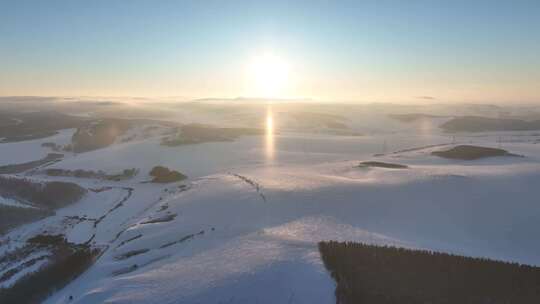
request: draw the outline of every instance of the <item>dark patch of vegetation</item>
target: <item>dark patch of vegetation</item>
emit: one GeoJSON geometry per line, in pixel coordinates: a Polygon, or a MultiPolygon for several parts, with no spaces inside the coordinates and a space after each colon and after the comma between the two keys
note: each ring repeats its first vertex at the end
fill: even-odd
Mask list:
{"type": "Polygon", "coordinates": [[[4,122],[0,124],[0,138],[4,138],[0,142],[14,142],[48,137],[57,134],[58,129],[59,130],[78,127],[85,123],[85,119],[56,112],[49,112],[42,111],[38,112],[8,112],[0,113],[0,121],[4,122]]]}
{"type": "Polygon", "coordinates": [[[258,135],[263,134],[263,130],[252,128],[222,128],[199,124],[188,124],[177,128],[176,136],[167,137],[162,140],[162,145],[171,147],[188,144],[194,144],[208,142],[213,142],[232,141],[241,136],[250,135],[258,135]]]}
{"type": "Polygon", "coordinates": [[[295,120],[297,126],[301,128],[318,128],[325,127],[333,129],[350,129],[346,124],[346,118],[340,115],[324,113],[310,112],[288,112],[286,113],[280,113],[281,115],[285,115],[289,116],[295,120]]]}
{"type": "Polygon", "coordinates": [[[24,262],[19,265],[4,272],[0,277],[0,283],[4,282],[10,279],[15,275],[21,271],[36,264],[36,263],[49,258],[51,256],[45,255],[43,255],[36,258],[29,259],[29,260],[24,262]]]}
{"type": "Polygon", "coordinates": [[[44,132],[38,132],[31,134],[20,135],[12,136],[0,140],[0,143],[4,143],[17,142],[32,140],[44,138],[53,136],[59,133],[55,131],[46,131],[44,132]]]}
{"type": "Polygon", "coordinates": [[[157,183],[167,183],[179,181],[186,179],[188,177],[183,174],[177,171],[168,169],[167,167],[160,166],[156,166],[150,171],[149,175],[153,177],[152,182],[157,183]]]}
{"type": "Polygon", "coordinates": [[[115,181],[119,181],[128,179],[132,178],[138,174],[139,170],[135,168],[128,169],[124,169],[122,172],[113,174],[107,174],[102,171],[83,170],[81,169],[73,170],[54,168],[44,170],[46,175],[53,176],[60,176],[82,178],[86,178],[101,179],[115,181]]]}
{"type": "Polygon", "coordinates": [[[67,151],[70,149],[68,148],[70,147],[66,146],[59,145],[53,142],[46,142],[41,144],[42,147],[50,148],[52,150],[56,152],[58,152],[63,151],[61,150],[67,151]]]}
{"type": "Polygon", "coordinates": [[[0,174],[14,174],[21,173],[25,171],[33,169],[40,166],[58,161],[62,159],[64,155],[56,153],[50,153],[42,159],[23,163],[0,166],[0,174]]]}
{"type": "Polygon", "coordinates": [[[512,263],[508,263],[479,258],[473,258],[420,250],[411,250],[402,248],[373,246],[359,243],[330,241],[318,243],[325,266],[330,272],[337,284],[336,291],[336,303],[346,304],[367,303],[373,304],[380,303],[388,304],[425,303],[437,304],[460,303],[484,303],[488,304],[519,303],[540,303],[540,268],[512,263]]]}
{"type": "Polygon", "coordinates": [[[41,246],[58,246],[67,244],[67,242],[64,236],[60,234],[56,235],[43,234],[39,234],[39,235],[34,236],[27,240],[27,242],[31,244],[35,244],[41,246]]]}
{"type": "Polygon", "coordinates": [[[359,164],[359,167],[363,167],[367,168],[372,167],[386,168],[395,169],[405,169],[409,167],[406,165],[391,163],[382,162],[374,161],[364,161],[359,164]]]}
{"type": "Polygon", "coordinates": [[[125,267],[118,270],[112,272],[112,275],[115,276],[116,276],[129,273],[134,271],[138,269],[140,267],[136,264],[132,264],[131,266],[125,267]]]}
{"type": "Polygon", "coordinates": [[[199,235],[202,235],[206,232],[203,230],[199,231],[201,232],[185,235],[187,236],[184,236],[178,240],[166,243],[159,247],[161,249],[166,248],[179,243],[182,243],[186,241],[190,240],[199,235]]]}
{"type": "Polygon", "coordinates": [[[516,119],[500,118],[493,118],[474,116],[466,116],[464,117],[457,117],[441,125],[441,128],[448,132],[476,132],[499,131],[515,131],[536,130],[540,130],[540,120],[532,121],[528,121],[516,119]]]}
{"type": "Polygon", "coordinates": [[[109,101],[101,101],[93,103],[97,106],[110,106],[121,105],[123,104],[119,102],[109,101]]]}
{"type": "Polygon", "coordinates": [[[109,191],[114,188],[113,187],[107,186],[102,186],[104,187],[94,188],[87,188],[91,191],[95,193],[100,193],[105,191],[109,191]]]}
{"type": "MultiPolygon", "coordinates": [[[[123,135],[131,128],[142,125],[153,124],[145,129],[148,131],[162,126],[172,129],[178,126],[178,124],[173,122],[168,122],[159,120],[141,119],[104,118],[104,119],[91,121],[89,124],[79,127],[72,137],[72,143],[70,147],[70,150],[76,153],[81,153],[104,148],[114,143],[119,137],[123,135]]],[[[123,142],[131,140],[133,138],[125,138],[121,140],[123,142]]]]}
{"type": "Polygon", "coordinates": [[[143,222],[140,224],[149,224],[165,222],[173,221],[177,216],[177,214],[175,213],[171,213],[169,214],[168,214],[155,218],[143,222]]]}
{"type": "Polygon", "coordinates": [[[141,249],[129,251],[125,253],[114,257],[115,260],[124,260],[130,258],[130,257],[146,253],[146,252],[150,251],[150,249],[144,248],[145,249],[141,249]]]}
{"type": "Polygon", "coordinates": [[[80,153],[103,148],[108,146],[114,143],[118,136],[122,135],[126,131],[133,126],[133,121],[122,119],[105,119],[98,121],[77,129],[72,138],[72,148],[73,152],[80,153]]]}
{"type": "Polygon", "coordinates": [[[132,237],[121,242],[116,248],[118,248],[130,242],[140,238],[144,235],[140,234],[137,234],[136,236],[132,237]]]}
{"type": "Polygon", "coordinates": [[[111,174],[106,175],[105,178],[107,180],[115,181],[119,181],[132,178],[136,176],[138,174],[139,170],[135,168],[130,168],[132,169],[124,169],[121,173],[111,174]]]}
{"type": "Polygon", "coordinates": [[[0,176],[0,195],[5,197],[12,198],[28,202],[37,207],[51,210],[63,207],[76,202],[86,193],[85,189],[74,183],[57,181],[40,183],[34,182],[28,179],[11,177],[0,176]]]}
{"type": "Polygon", "coordinates": [[[40,303],[56,291],[62,288],[82,273],[93,264],[96,258],[100,254],[100,250],[83,245],[76,245],[65,242],[60,244],[48,245],[51,251],[50,260],[41,268],[35,272],[27,274],[16,282],[12,287],[4,289],[0,289],[0,303],[40,303]]]}
{"type": "Polygon", "coordinates": [[[0,235],[4,234],[11,229],[17,226],[44,218],[53,214],[55,212],[48,210],[36,208],[29,208],[10,206],[0,205],[0,235]]]}
{"type": "Polygon", "coordinates": [[[442,151],[436,151],[432,152],[432,155],[450,159],[467,160],[473,160],[490,157],[503,156],[519,156],[511,153],[505,150],[496,148],[486,147],[467,145],[460,145],[452,148],[448,150],[442,151]]]}
{"type": "MultiPolygon", "coordinates": [[[[24,246],[11,251],[8,251],[4,254],[0,256],[0,271],[5,269],[8,268],[4,266],[11,264],[9,263],[17,262],[23,260],[33,254],[35,250],[35,246],[26,244],[28,245],[24,246]]],[[[12,240],[8,237],[5,242],[8,244],[12,240]]]]}
{"type": "Polygon", "coordinates": [[[55,182],[37,183],[25,178],[20,178],[0,176],[0,196],[16,200],[27,205],[33,206],[35,208],[24,208],[8,206],[0,206],[0,234],[7,232],[8,230],[23,224],[43,218],[54,214],[53,210],[63,207],[76,202],[86,193],[86,190],[76,184],[67,182],[55,182]]]}
{"type": "Polygon", "coordinates": [[[391,118],[400,121],[400,122],[409,123],[421,120],[435,118],[440,118],[445,116],[440,116],[427,114],[419,113],[410,113],[408,114],[393,114],[387,115],[391,118]]]}

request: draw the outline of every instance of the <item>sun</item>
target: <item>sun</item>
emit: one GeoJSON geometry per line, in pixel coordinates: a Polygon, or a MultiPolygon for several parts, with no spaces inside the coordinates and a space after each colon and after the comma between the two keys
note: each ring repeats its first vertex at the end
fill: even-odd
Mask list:
{"type": "Polygon", "coordinates": [[[289,67],[283,59],[273,53],[265,52],[252,58],[246,70],[246,91],[252,96],[256,97],[277,98],[285,96],[289,79],[289,67]]]}

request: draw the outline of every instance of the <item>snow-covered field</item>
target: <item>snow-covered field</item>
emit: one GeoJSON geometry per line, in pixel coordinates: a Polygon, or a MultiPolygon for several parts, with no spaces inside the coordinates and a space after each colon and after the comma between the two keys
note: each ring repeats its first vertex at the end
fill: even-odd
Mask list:
{"type": "Polygon", "coordinates": [[[66,130],[61,130],[55,135],[50,137],[33,140],[0,144],[0,166],[12,164],[23,163],[40,159],[46,156],[47,154],[53,152],[49,148],[40,146],[41,144],[49,142],[54,142],[60,145],[70,144],[72,136],[76,129],[64,129],[66,130]]]}
{"type": "MultiPolygon", "coordinates": [[[[44,232],[65,234],[69,242],[82,243],[90,240],[93,245],[104,249],[104,253],[89,270],[48,299],[46,303],[334,303],[334,283],[320,260],[317,243],[322,240],[347,240],[436,250],[540,265],[540,244],[535,240],[540,227],[540,187],[540,145],[534,144],[537,134],[507,133],[502,144],[498,133],[475,136],[461,135],[455,139],[437,132],[412,133],[406,132],[361,136],[339,136],[292,133],[286,132],[241,138],[233,142],[211,143],[173,147],[159,146],[159,138],[144,138],[77,155],[68,155],[50,168],[100,170],[115,172],[128,168],[139,168],[141,173],[133,179],[119,182],[67,177],[51,177],[39,174],[28,177],[37,180],[69,180],[91,190],[77,203],[58,210],[54,216],[17,228],[4,237],[17,242],[10,244],[0,243],[0,256],[31,236],[44,232]],[[498,157],[472,161],[448,160],[432,156],[430,152],[451,147],[451,140],[505,149],[525,157],[498,157]],[[178,183],[164,184],[140,183],[150,179],[147,173],[154,165],[163,165],[189,175],[189,179],[178,183]],[[358,168],[358,162],[373,160],[409,165],[409,169],[358,168]]],[[[1,144],[2,163],[15,163],[3,152],[23,143],[1,144]]],[[[50,138],[24,143],[37,148],[41,142],[54,141],[50,138]]],[[[16,162],[36,159],[44,155],[22,156],[16,162]]]]}

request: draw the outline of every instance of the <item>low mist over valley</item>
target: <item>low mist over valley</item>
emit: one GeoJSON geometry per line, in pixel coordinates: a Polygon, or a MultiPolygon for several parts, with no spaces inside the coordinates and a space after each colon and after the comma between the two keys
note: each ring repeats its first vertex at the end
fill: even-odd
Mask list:
{"type": "Polygon", "coordinates": [[[373,1],[249,0],[222,1],[60,0],[5,0],[0,3],[0,304],[540,304],[540,143],[540,0],[373,1]]]}
{"type": "MultiPolygon", "coordinates": [[[[540,208],[536,205],[537,189],[533,185],[540,180],[540,131],[536,127],[536,115],[540,116],[540,107],[504,106],[460,104],[406,105],[384,104],[348,104],[249,99],[178,101],[125,99],[4,98],[0,104],[2,120],[0,151],[0,298],[2,302],[91,303],[119,299],[123,302],[179,301],[189,303],[218,303],[224,299],[238,299],[238,303],[286,303],[292,297],[296,303],[334,302],[337,298],[348,303],[364,296],[379,304],[378,289],[395,298],[428,296],[402,294],[385,283],[388,277],[377,277],[371,289],[342,290],[342,278],[353,284],[375,276],[381,268],[370,269],[369,274],[349,273],[341,275],[334,267],[350,260],[333,256],[357,254],[353,246],[339,248],[323,261],[319,252],[320,241],[348,241],[361,246],[393,246],[448,253],[531,265],[527,276],[538,274],[540,247],[533,241],[540,222],[540,208]],[[282,283],[269,290],[266,286],[277,280],[282,283]],[[40,290],[27,292],[36,285],[40,290]]],[[[432,301],[484,296],[490,289],[489,281],[472,293],[438,294],[432,301]]],[[[387,252],[410,260],[409,252],[387,252]]],[[[416,264],[433,258],[415,254],[416,264]]],[[[499,297],[516,298],[511,288],[499,297]]],[[[428,280],[436,274],[425,271],[420,277],[428,280]]],[[[410,281],[416,290],[426,281],[410,281]]],[[[481,267],[503,268],[503,264],[492,263],[481,267]]],[[[493,276],[493,284],[507,284],[493,276]]]]}

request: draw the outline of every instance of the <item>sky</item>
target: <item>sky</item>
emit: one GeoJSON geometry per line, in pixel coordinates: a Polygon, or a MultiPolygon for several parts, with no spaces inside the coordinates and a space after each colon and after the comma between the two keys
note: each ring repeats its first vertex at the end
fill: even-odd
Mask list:
{"type": "Polygon", "coordinates": [[[132,0],[54,1],[0,0],[0,96],[121,96],[199,98],[269,97],[368,102],[449,102],[540,103],[540,0],[502,1],[493,0],[461,1],[384,1],[150,1],[132,0]]]}

